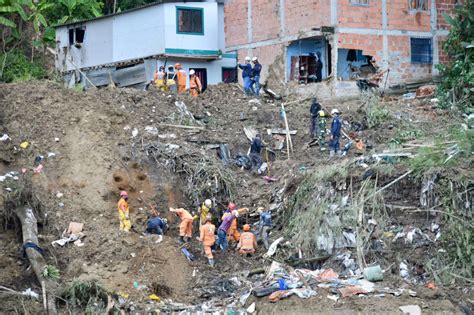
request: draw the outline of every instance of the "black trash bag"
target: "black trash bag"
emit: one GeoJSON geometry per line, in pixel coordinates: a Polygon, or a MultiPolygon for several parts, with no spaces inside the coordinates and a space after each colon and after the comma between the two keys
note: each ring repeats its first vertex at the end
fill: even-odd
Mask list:
{"type": "Polygon", "coordinates": [[[235,164],[240,167],[244,167],[246,170],[250,170],[252,165],[251,162],[250,158],[248,156],[241,154],[237,154],[236,158],[235,159],[235,164]]]}

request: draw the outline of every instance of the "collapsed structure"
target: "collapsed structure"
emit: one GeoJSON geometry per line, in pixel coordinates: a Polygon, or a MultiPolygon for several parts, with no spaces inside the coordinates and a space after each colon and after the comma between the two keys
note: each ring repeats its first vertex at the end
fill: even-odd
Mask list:
{"type": "MultiPolygon", "coordinates": [[[[225,5],[225,25],[227,50],[237,52],[240,60],[247,55],[259,57],[261,63],[273,67],[263,67],[262,79],[269,79],[272,74],[276,76],[271,79],[279,84],[291,81],[306,83],[311,82],[311,75],[315,74],[315,64],[319,54],[323,65],[322,70],[322,79],[330,77],[345,80],[357,78],[380,69],[389,69],[388,85],[396,85],[411,81],[430,79],[437,74],[436,65],[446,61],[447,57],[441,47],[448,33],[448,26],[443,17],[443,13],[450,13],[459,1],[446,0],[436,1],[412,1],[406,0],[388,1],[350,0],[298,1],[284,0],[274,1],[244,0],[234,0],[225,5]]],[[[346,83],[336,82],[335,87],[346,89],[352,85],[346,83]]]]}

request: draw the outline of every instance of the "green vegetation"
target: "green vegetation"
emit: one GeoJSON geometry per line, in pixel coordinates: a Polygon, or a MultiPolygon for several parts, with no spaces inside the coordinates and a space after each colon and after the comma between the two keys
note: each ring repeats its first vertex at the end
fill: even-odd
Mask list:
{"type": "Polygon", "coordinates": [[[366,104],[365,108],[367,120],[367,124],[368,128],[374,128],[379,126],[389,118],[390,116],[388,109],[381,105],[379,96],[372,93],[365,93],[363,97],[366,104]]]}
{"type": "Polygon", "coordinates": [[[455,17],[444,14],[445,20],[450,24],[451,28],[448,36],[443,48],[452,60],[449,64],[438,66],[442,80],[437,89],[437,95],[440,100],[439,105],[442,108],[457,108],[467,114],[474,113],[474,96],[473,98],[474,85],[474,0],[466,0],[464,5],[458,6],[455,11],[455,17]]]}
{"type": "Polygon", "coordinates": [[[50,279],[55,281],[59,280],[60,277],[60,273],[59,269],[54,266],[50,265],[46,265],[43,270],[42,274],[45,278],[50,279]]]}
{"type": "Polygon", "coordinates": [[[408,168],[413,170],[415,175],[422,175],[434,168],[443,167],[448,168],[446,167],[464,166],[469,169],[471,159],[470,158],[474,149],[474,130],[457,127],[453,129],[444,136],[440,136],[436,138],[434,144],[421,147],[414,158],[407,161],[406,163],[408,168]]]}
{"type": "Polygon", "coordinates": [[[46,72],[40,61],[35,60],[34,62],[29,61],[26,55],[19,49],[15,49],[7,53],[0,55],[0,59],[3,64],[2,68],[0,68],[4,70],[0,72],[0,81],[8,83],[20,81],[26,81],[35,79],[39,79],[43,78],[46,72]],[[8,67],[4,66],[8,64],[8,67]]]}
{"type": "Polygon", "coordinates": [[[96,0],[43,0],[39,1],[25,0],[0,0],[1,47],[0,56],[0,82],[15,82],[43,78],[45,74],[43,59],[45,48],[54,45],[55,33],[52,27],[54,25],[100,16],[102,11],[103,5],[102,1],[96,0]]]}
{"type": "Polygon", "coordinates": [[[62,298],[67,302],[69,308],[80,310],[82,314],[103,314],[106,308],[108,302],[109,294],[106,290],[95,281],[90,281],[84,282],[76,280],[63,292],[62,298]]]}

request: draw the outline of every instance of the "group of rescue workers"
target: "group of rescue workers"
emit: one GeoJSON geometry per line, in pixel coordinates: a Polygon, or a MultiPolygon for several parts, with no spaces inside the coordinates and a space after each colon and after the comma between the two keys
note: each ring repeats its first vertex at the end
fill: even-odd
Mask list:
{"type": "MultiPolygon", "coordinates": [[[[328,145],[329,148],[330,158],[333,158],[336,154],[340,156],[345,156],[352,147],[354,142],[355,142],[355,147],[357,151],[362,152],[364,148],[364,144],[359,138],[355,137],[351,138],[355,141],[351,140],[340,150],[340,140],[342,132],[342,119],[340,111],[335,108],[330,111],[332,118],[330,132],[330,137],[328,145]]],[[[318,101],[316,97],[314,97],[311,104],[310,111],[311,116],[310,135],[313,139],[313,141],[318,141],[321,152],[326,150],[326,139],[327,131],[326,127],[327,121],[327,115],[318,101]]]]}
{"type": "MultiPolygon", "coordinates": [[[[186,92],[187,73],[178,62],[173,66],[169,66],[167,71],[164,66],[160,66],[158,70],[155,72],[154,79],[154,83],[158,89],[165,92],[169,91],[174,92],[181,94],[186,92]]],[[[191,69],[189,72],[189,79],[190,87],[189,92],[191,96],[196,97],[202,92],[202,86],[200,78],[196,74],[195,70],[191,69]]]]}
{"type": "MultiPolygon", "coordinates": [[[[193,234],[193,223],[197,221],[199,225],[199,236],[195,238],[202,243],[203,250],[207,258],[210,265],[214,266],[214,253],[219,247],[222,252],[226,252],[230,249],[229,242],[235,243],[235,247],[241,255],[250,255],[254,254],[257,248],[257,238],[255,234],[251,232],[251,226],[245,223],[242,227],[243,232],[240,233],[238,227],[238,218],[244,213],[248,213],[248,208],[242,208],[238,209],[235,203],[230,202],[222,215],[213,207],[213,203],[210,199],[206,199],[198,209],[196,214],[182,208],[169,208],[170,212],[175,214],[180,220],[179,229],[179,242],[182,244],[191,242],[193,234]]],[[[163,237],[167,230],[168,221],[158,213],[149,217],[146,224],[145,235],[157,235],[158,239],[158,243],[162,241],[163,237]]],[[[270,211],[266,210],[262,207],[258,207],[257,211],[259,215],[258,230],[258,234],[267,250],[269,246],[269,232],[272,227],[272,220],[270,211]]],[[[130,218],[128,199],[128,193],[125,191],[121,191],[117,209],[119,214],[120,230],[128,232],[132,229],[130,218]]]]}

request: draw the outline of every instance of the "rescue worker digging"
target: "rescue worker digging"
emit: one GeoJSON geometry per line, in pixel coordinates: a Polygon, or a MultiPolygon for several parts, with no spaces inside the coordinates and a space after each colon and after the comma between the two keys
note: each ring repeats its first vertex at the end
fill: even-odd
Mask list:
{"type": "MultiPolygon", "coordinates": [[[[227,232],[228,237],[229,241],[233,240],[236,242],[238,242],[240,238],[240,234],[238,230],[237,223],[237,217],[239,216],[236,216],[231,223],[231,224],[227,232]]],[[[224,221],[227,216],[232,215],[233,211],[237,209],[236,205],[233,203],[229,203],[227,210],[223,215],[222,217],[222,221],[224,221]]]]}
{"type": "Polygon", "coordinates": [[[260,214],[259,227],[259,234],[263,242],[266,249],[268,250],[269,246],[268,235],[270,230],[272,226],[272,219],[270,211],[266,210],[266,212],[263,207],[259,207],[256,211],[260,214]]]}
{"type": "Polygon", "coordinates": [[[119,215],[120,226],[120,230],[123,231],[129,232],[131,228],[131,222],[129,218],[129,210],[128,197],[128,193],[125,191],[121,191],[120,194],[120,199],[118,202],[117,208],[119,215]]]}
{"type": "Polygon", "coordinates": [[[167,227],[167,220],[163,218],[162,219],[159,215],[155,217],[149,217],[147,222],[147,226],[145,232],[145,234],[155,234],[158,236],[157,243],[159,243],[163,240],[163,236],[166,231],[167,227]]]}
{"type": "Polygon", "coordinates": [[[227,251],[228,248],[227,233],[231,226],[234,219],[235,219],[239,216],[238,211],[234,210],[229,214],[224,217],[223,216],[223,221],[220,226],[219,226],[217,235],[218,237],[217,244],[221,249],[223,251],[227,251]]]}
{"type": "Polygon", "coordinates": [[[257,244],[255,235],[251,232],[250,231],[250,225],[246,224],[243,227],[244,232],[242,234],[237,248],[239,249],[239,254],[244,255],[250,255],[254,254],[257,247],[257,244]]]}
{"type": "Polygon", "coordinates": [[[195,75],[195,70],[191,69],[193,70],[190,70],[190,76],[189,80],[190,84],[190,95],[194,97],[197,97],[202,91],[202,87],[201,82],[198,76],[195,75]]]}
{"type": "Polygon", "coordinates": [[[203,244],[204,251],[208,259],[209,264],[214,267],[214,261],[213,257],[212,248],[211,248],[215,243],[215,226],[212,224],[210,215],[205,220],[205,224],[201,226],[200,231],[200,237],[196,238],[203,244]]]}
{"type": "Polygon", "coordinates": [[[204,225],[208,217],[209,217],[212,219],[211,213],[210,215],[210,210],[212,206],[212,202],[210,199],[206,199],[204,203],[199,207],[198,212],[200,216],[200,226],[204,225]]]}
{"type": "Polygon", "coordinates": [[[179,226],[180,243],[182,244],[191,240],[192,234],[193,220],[193,216],[186,210],[182,208],[175,209],[170,207],[170,211],[175,213],[181,220],[180,227],[179,226]]]}

